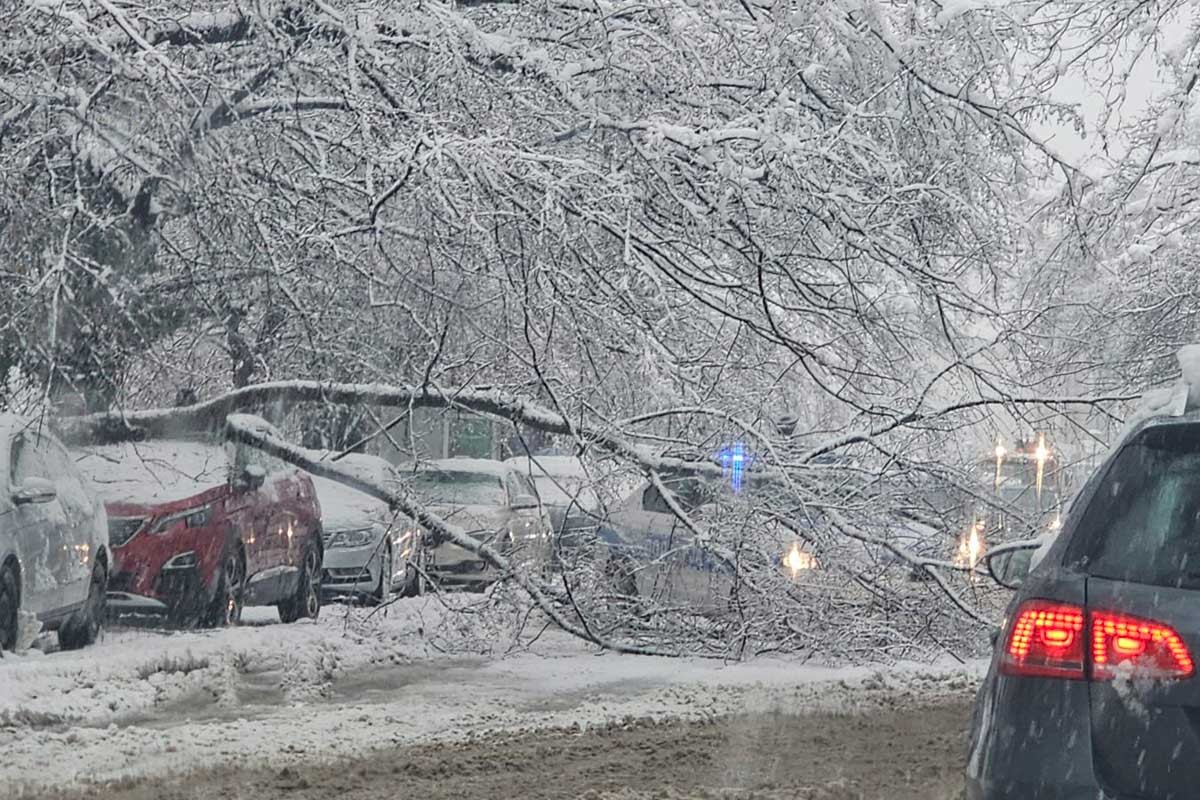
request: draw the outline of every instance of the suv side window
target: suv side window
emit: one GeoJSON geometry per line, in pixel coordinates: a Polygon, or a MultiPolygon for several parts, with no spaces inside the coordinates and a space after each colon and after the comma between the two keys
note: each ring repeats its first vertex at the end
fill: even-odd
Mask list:
{"type": "Polygon", "coordinates": [[[642,495],[642,506],[643,510],[656,513],[672,513],[671,508],[656,486],[651,484],[644,489],[642,495]]]}
{"type": "Polygon", "coordinates": [[[280,473],[290,469],[291,465],[260,450],[239,442],[235,442],[233,446],[233,466],[235,475],[239,474],[249,465],[259,465],[269,475],[280,473]]]}
{"type": "Polygon", "coordinates": [[[510,471],[505,474],[504,481],[505,488],[508,496],[508,502],[511,503],[519,495],[524,493],[521,487],[516,473],[510,471]]]}
{"type": "MultiPolygon", "coordinates": [[[[690,514],[701,506],[715,502],[717,498],[717,491],[714,485],[690,478],[664,477],[663,482],[675,501],[684,512],[690,514]]],[[[655,485],[650,484],[645,487],[642,496],[642,508],[649,512],[672,514],[671,507],[655,485]]]]}
{"type": "Polygon", "coordinates": [[[33,435],[26,433],[15,437],[12,444],[11,467],[12,481],[14,485],[18,485],[32,477],[49,478],[49,466],[43,454],[35,445],[35,439],[33,435]]]}
{"type": "Polygon", "coordinates": [[[69,454],[57,441],[39,436],[37,450],[49,469],[49,474],[54,476],[59,502],[73,519],[84,519],[91,515],[93,510],[91,501],[69,454]]]}
{"type": "Polygon", "coordinates": [[[535,486],[528,476],[518,471],[515,475],[518,488],[520,494],[531,496],[535,498],[540,498],[535,486]]]}

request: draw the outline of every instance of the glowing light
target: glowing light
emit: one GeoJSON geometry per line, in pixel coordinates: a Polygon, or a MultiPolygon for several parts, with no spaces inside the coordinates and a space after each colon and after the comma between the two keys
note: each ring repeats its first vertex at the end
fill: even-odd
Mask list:
{"type": "Polygon", "coordinates": [[[1036,494],[1040,507],[1045,466],[1050,454],[1046,446],[1044,433],[1040,433],[1037,446],[1035,450],[1035,456],[1037,465],[1036,478],[1036,494]]]}
{"type": "Polygon", "coordinates": [[[752,460],[751,456],[746,452],[744,443],[737,442],[722,450],[718,455],[724,470],[728,472],[731,486],[734,493],[740,493],[744,483],[745,469],[752,460]]]}
{"type": "Polygon", "coordinates": [[[974,571],[982,559],[986,547],[983,536],[983,521],[976,521],[960,539],[955,561],[960,565],[969,567],[972,571],[972,578],[974,575],[974,571]]]}
{"type": "Polygon", "coordinates": [[[995,481],[994,479],[995,486],[998,492],[1001,479],[1003,460],[1006,454],[1006,450],[1003,445],[1001,440],[998,436],[994,452],[996,460],[995,481]]]}
{"type": "Polygon", "coordinates": [[[785,563],[794,578],[800,571],[812,569],[816,568],[816,561],[812,554],[805,551],[801,550],[798,543],[794,542],[791,549],[785,558],[785,563]]]}

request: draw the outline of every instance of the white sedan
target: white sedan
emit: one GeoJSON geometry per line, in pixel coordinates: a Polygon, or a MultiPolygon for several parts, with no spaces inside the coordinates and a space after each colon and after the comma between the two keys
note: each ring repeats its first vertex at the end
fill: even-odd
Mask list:
{"type": "MultiPolygon", "coordinates": [[[[419,566],[423,550],[420,529],[403,516],[393,514],[385,503],[343,484],[329,479],[313,476],[322,512],[324,547],[322,592],[328,597],[367,597],[381,603],[394,593],[409,595],[420,593],[423,583],[419,566]]],[[[377,455],[349,454],[335,461],[337,466],[364,480],[386,487],[399,480],[392,466],[377,455]]],[[[322,461],[334,458],[333,453],[321,453],[322,461]]]]}

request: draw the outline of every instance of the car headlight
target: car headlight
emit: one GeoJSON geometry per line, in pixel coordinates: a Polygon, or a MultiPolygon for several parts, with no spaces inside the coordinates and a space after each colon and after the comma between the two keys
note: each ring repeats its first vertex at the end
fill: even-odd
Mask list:
{"type": "Polygon", "coordinates": [[[374,528],[366,528],[338,531],[333,533],[328,542],[327,546],[331,548],[344,547],[359,547],[368,545],[373,543],[376,537],[374,528]]]}
{"type": "Polygon", "coordinates": [[[399,531],[394,540],[395,546],[400,549],[400,557],[406,559],[410,557],[416,548],[422,547],[425,543],[425,533],[423,529],[418,526],[408,526],[399,531]]]}
{"type": "Polygon", "coordinates": [[[162,534],[179,522],[183,522],[186,528],[198,528],[208,525],[212,517],[212,507],[210,503],[202,506],[193,507],[169,514],[156,521],[150,529],[150,534],[162,534]]]}
{"type": "Polygon", "coordinates": [[[788,568],[794,576],[801,572],[818,568],[818,564],[816,558],[809,552],[801,548],[799,542],[793,542],[790,548],[784,554],[782,559],[784,566],[788,568]]]}
{"type": "Polygon", "coordinates": [[[543,532],[540,525],[540,520],[536,518],[523,518],[513,521],[510,527],[510,532],[515,539],[520,540],[538,539],[543,538],[543,532]]]}

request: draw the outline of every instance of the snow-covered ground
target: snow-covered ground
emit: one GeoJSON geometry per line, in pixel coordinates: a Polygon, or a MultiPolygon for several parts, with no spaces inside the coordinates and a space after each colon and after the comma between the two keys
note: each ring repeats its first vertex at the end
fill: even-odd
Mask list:
{"type": "Polygon", "coordinates": [[[600,652],[556,631],[525,630],[525,639],[494,628],[485,610],[449,616],[435,597],[399,601],[382,614],[367,609],[328,605],[318,623],[278,624],[274,609],[248,609],[243,627],[217,631],[167,633],[143,629],[110,630],[95,647],[72,653],[5,655],[0,668],[0,797],[28,789],[177,773],[229,764],[275,766],[337,760],[400,744],[463,738],[480,732],[600,724],[629,717],[694,719],[739,712],[835,710],[866,704],[903,705],[968,695],[984,667],[979,663],[840,668],[805,665],[785,659],[764,659],[734,664],[695,659],[652,658],[600,652]]]}

